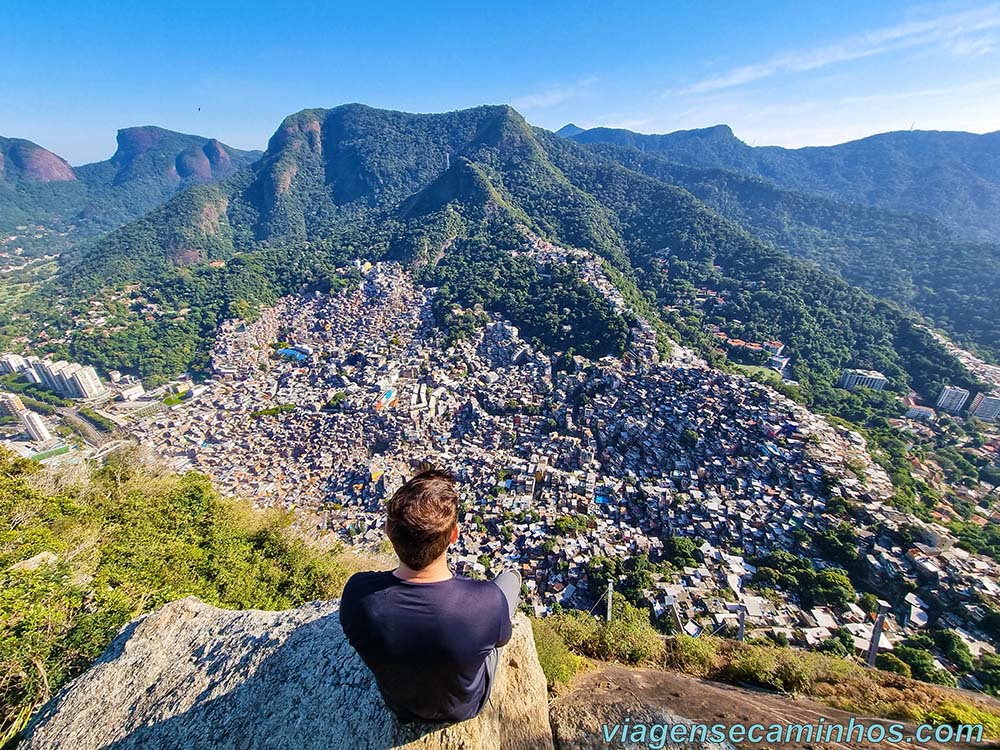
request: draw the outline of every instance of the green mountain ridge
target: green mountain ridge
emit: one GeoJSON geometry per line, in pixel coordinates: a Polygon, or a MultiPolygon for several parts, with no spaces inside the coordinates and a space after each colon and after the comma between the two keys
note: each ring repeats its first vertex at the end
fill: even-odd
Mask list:
{"type": "Polygon", "coordinates": [[[29,255],[37,251],[64,250],[78,243],[138,218],[189,187],[224,179],[249,166],[259,157],[260,152],[234,149],[214,139],[179,133],[152,126],[124,128],[118,132],[116,153],[107,160],[73,168],[62,158],[30,141],[0,138],[0,232],[18,232],[17,227],[25,225],[44,227],[57,235],[46,234],[40,243],[32,243],[30,234],[22,238],[29,255]]]}
{"type": "Polygon", "coordinates": [[[714,346],[704,327],[711,321],[748,340],[782,339],[795,354],[796,376],[813,398],[829,398],[842,366],[872,367],[884,371],[899,390],[911,385],[928,395],[945,382],[972,383],[964,369],[897,307],[852,287],[838,277],[764,244],[681,188],[628,169],[553,133],[531,127],[511,107],[490,106],[436,115],[416,115],[348,105],[329,110],[306,110],[286,118],[254,167],[216,184],[196,186],[95,243],[78,263],[66,265],[58,280],[40,296],[66,305],[51,327],[60,331],[70,317],[86,314],[88,294],[140,281],[147,299],[169,309],[192,308],[183,321],[130,319],[124,332],[76,334],[64,352],[78,359],[152,375],[165,375],[205,363],[209,339],[221,318],[247,314],[280,295],[304,289],[333,288],[344,282],[336,268],[355,258],[396,259],[422,268],[442,300],[526,316],[513,322],[537,326],[542,344],[561,350],[573,343],[560,333],[560,312],[583,300],[589,309],[573,311],[575,323],[585,328],[610,319],[603,303],[585,294],[572,273],[562,278],[547,314],[509,297],[513,289],[533,290],[530,278],[511,278],[504,285],[483,276],[489,263],[523,275],[527,267],[506,261],[524,239],[519,224],[556,243],[594,251],[612,267],[673,336],[710,350],[714,346]],[[713,288],[727,303],[706,310],[695,303],[695,288],[713,288]],[[457,258],[469,261],[478,273],[456,273],[457,258]]]}
{"type": "Polygon", "coordinates": [[[727,125],[718,126],[659,135],[642,134],[623,129],[595,128],[568,136],[577,143],[602,143],[632,147],[689,167],[727,170],[768,180],[782,188],[902,211],[921,213],[934,217],[970,239],[1000,242],[1000,131],[981,135],[959,132],[903,131],[880,134],[834,146],[791,149],[772,146],[753,147],[738,139],[727,125]]]}
{"type": "Polygon", "coordinates": [[[975,347],[994,359],[1000,357],[1000,296],[1000,246],[962,239],[936,219],[913,213],[906,213],[786,190],[764,179],[726,170],[689,167],[673,162],[657,153],[603,143],[591,143],[588,148],[631,169],[681,187],[756,236],[793,256],[813,261],[836,272],[849,283],[926,315],[965,345],[975,347]]]}

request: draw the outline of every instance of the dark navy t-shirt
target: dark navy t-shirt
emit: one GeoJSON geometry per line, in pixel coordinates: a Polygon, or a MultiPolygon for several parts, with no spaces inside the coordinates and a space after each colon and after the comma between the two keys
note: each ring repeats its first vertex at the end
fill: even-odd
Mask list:
{"type": "Polygon", "coordinates": [[[402,721],[463,721],[476,715],[482,707],[487,681],[485,661],[491,650],[508,642],[513,633],[507,604],[502,591],[494,583],[457,577],[435,583],[411,583],[398,578],[391,572],[369,572],[352,575],[344,589],[340,610],[340,619],[346,636],[373,673],[387,704],[402,721]]]}

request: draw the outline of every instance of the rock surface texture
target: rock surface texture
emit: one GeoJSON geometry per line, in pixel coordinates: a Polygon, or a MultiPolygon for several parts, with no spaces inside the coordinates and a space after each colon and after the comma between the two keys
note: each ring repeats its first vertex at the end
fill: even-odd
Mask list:
{"type": "Polygon", "coordinates": [[[283,612],[221,610],[187,597],[128,624],[94,666],[63,689],[35,718],[18,750],[97,750],[264,750],[368,750],[415,747],[427,750],[552,750],[553,744],[549,723],[545,679],[537,659],[530,624],[522,614],[517,617],[512,640],[504,650],[492,700],[477,719],[453,725],[400,725],[385,707],[371,675],[343,636],[337,613],[339,602],[315,603],[283,612]]]}
{"type": "MultiPolygon", "coordinates": [[[[702,742],[682,743],[670,741],[669,736],[650,735],[651,727],[659,725],[690,724],[691,720],[671,709],[670,703],[679,703],[680,694],[658,684],[659,673],[608,665],[579,676],[567,691],[558,697],[550,708],[550,719],[560,749],[573,750],[709,750],[735,750],[731,745],[702,742]]],[[[697,716],[696,722],[709,722],[710,714],[689,705],[689,716],[697,716]]]]}

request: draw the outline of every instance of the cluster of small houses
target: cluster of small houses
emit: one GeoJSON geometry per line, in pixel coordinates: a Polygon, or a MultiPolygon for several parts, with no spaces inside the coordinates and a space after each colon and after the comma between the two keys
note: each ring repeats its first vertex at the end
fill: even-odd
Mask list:
{"type": "MultiPolygon", "coordinates": [[[[458,572],[480,576],[507,564],[521,567],[531,604],[541,615],[555,604],[591,608],[585,566],[595,556],[622,558],[642,553],[659,560],[665,537],[686,536],[700,540],[700,564],[660,579],[648,594],[651,609],[692,635],[733,625],[742,605],[749,633],[769,631],[805,645],[816,645],[838,628],[848,628],[860,646],[870,640],[872,621],[856,607],[802,609],[791,595],[766,598],[743,590],[754,571],[745,559],[774,550],[794,548],[796,528],[813,532],[838,520],[825,514],[825,498],[839,493],[863,506],[873,522],[893,529],[910,520],[880,501],[892,490],[887,477],[868,461],[861,476],[852,475],[865,453],[860,437],[833,428],[794,404],[750,381],[708,369],[657,364],[653,357],[578,361],[570,372],[556,370],[554,358],[532,349],[507,322],[488,323],[480,336],[445,349],[430,326],[428,297],[397,266],[379,265],[367,270],[359,289],[332,296],[286,299],[252,324],[226,324],[213,354],[216,375],[201,394],[145,421],[138,436],[181,465],[207,471],[223,489],[258,501],[313,511],[321,527],[361,545],[383,545],[380,505],[422,460],[455,470],[463,489],[462,535],[454,559],[458,572]],[[554,533],[559,518],[587,521],[572,533],[554,533]]],[[[898,603],[881,645],[884,649],[946,605],[975,651],[990,648],[975,632],[974,592],[997,596],[995,565],[949,546],[945,538],[903,550],[862,534],[874,580],[914,582],[920,593],[898,603]]]]}
{"type": "MultiPolygon", "coordinates": [[[[749,634],[768,632],[802,645],[817,645],[839,628],[849,630],[861,652],[872,638],[872,620],[856,606],[801,608],[791,594],[762,596],[745,589],[755,570],[748,560],[771,551],[796,549],[798,531],[813,534],[840,521],[826,512],[827,499],[840,495],[861,507],[868,518],[856,529],[872,583],[887,591],[916,590],[896,602],[881,642],[883,650],[938,615],[968,642],[974,654],[992,649],[975,627],[984,614],[979,598],[1000,602],[997,564],[956,548],[945,529],[921,523],[922,540],[903,550],[888,532],[914,521],[885,503],[893,490],[887,476],[869,460],[862,437],[832,426],[760,384],[702,367],[693,358],[659,362],[656,330],[636,315],[626,356],[591,362],[578,357],[566,371],[563,358],[534,350],[509,323],[495,319],[471,339],[446,347],[431,323],[430,291],[418,289],[398,264],[364,264],[359,288],[330,295],[285,298],[252,323],[233,321],[222,325],[212,355],[213,377],[166,408],[161,401],[127,425],[133,436],[181,469],[195,468],[210,475],[221,490],[259,503],[310,512],[322,529],[374,548],[383,544],[381,504],[422,461],[448,467],[460,478],[463,499],[462,534],[453,559],[459,573],[481,576],[507,565],[521,568],[531,606],[542,615],[554,605],[591,608],[587,564],[594,557],[662,556],[665,538],[683,536],[698,540],[699,563],[660,577],[645,595],[652,610],[692,636],[733,626],[742,608],[749,634]],[[580,524],[566,534],[553,531],[567,517],[580,524]]],[[[622,313],[629,310],[594,256],[531,239],[524,251],[540,262],[570,263],[622,313]]],[[[730,347],[761,347],[777,370],[787,365],[781,342],[744,342],[715,332],[730,347]]],[[[854,380],[878,375],[852,370],[854,380]]]]}

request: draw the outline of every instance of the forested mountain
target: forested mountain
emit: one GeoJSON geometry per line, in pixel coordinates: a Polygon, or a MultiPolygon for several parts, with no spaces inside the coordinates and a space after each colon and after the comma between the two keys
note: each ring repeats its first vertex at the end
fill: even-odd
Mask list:
{"type": "Polygon", "coordinates": [[[981,135],[959,132],[911,131],[886,133],[834,146],[791,149],[776,147],[753,147],[739,140],[727,125],[652,136],[613,128],[595,128],[567,136],[580,143],[604,143],[632,147],[662,156],[678,164],[700,168],[728,170],[765,179],[780,187],[850,201],[932,216],[969,238],[1000,243],[1000,132],[981,135]]]}
{"type": "MultiPolygon", "coordinates": [[[[574,345],[564,320],[585,331],[615,324],[606,307],[587,293],[573,273],[560,275],[545,300],[533,305],[531,272],[509,258],[524,238],[520,226],[564,245],[593,250],[606,260],[625,291],[677,338],[704,344],[706,324],[713,323],[748,340],[782,339],[795,354],[796,374],[808,398],[828,401],[842,366],[880,368],[900,390],[910,385],[929,395],[944,382],[969,382],[965,370],[904,313],[811,264],[797,260],[754,238],[682,189],[616,164],[575,143],[529,125],[510,107],[484,107],[438,115],[415,115],[348,105],[329,110],[306,110],[286,118],[256,165],[224,182],[190,189],[141,219],[106,236],[41,295],[32,323],[43,326],[56,298],[60,331],[87,314],[90,299],[108,300],[130,283],[141,283],[145,302],[166,310],[189,309],[187,316],[133,316],[114,331],[78,330],[64,347],[75,358],[152,375],[205,364],[208,338],[222,317],[247,314],[283,293],[344,283],[336,267],[355,257],[398,259],[417,267],[422,278],[438,288],[438,303],[482,304],[538,331],[540,342],[556,349],[574,345]],[[715,303],[698,303],[697,288],[713,290],[715,303]]],[[[611,336],[604,348],[621,345],[611,336]]]]}
{"type": "Polygon", "coordinates": [[[18,232],[17,226],[41,227],[61,235],[61,246],[53,247],[54,237],[47,235],[44,242],[46,249],[62,249],[74,239],[96,235],[139,217],[190,186],[226,178],[255,161],[261,152],[236,150],[213,139],[178,133],[154,127],[136,127],[120,130],[117,137],[117,150],[110,159],[74,168],[59,156],[29,141],[0,138],[0,233],[18,232]]]}
{"type": "Polygon", "coordinates": [[[930,217],[835,200],[783,189],[766,180],[725,170],[688,167],[671,161],[658,153],[594,142],[588,148],[631,169],[681,187],[756,236],[797,257],[809,259],[836,271],[848,282],[909,307],[929,317],[959,341],[979,349],[994,359],[1000,358],[1000,245],[974,242],[960,238],[940,222],[930,217]]]}

